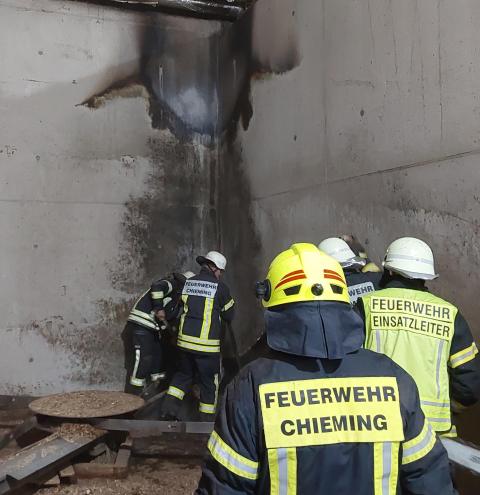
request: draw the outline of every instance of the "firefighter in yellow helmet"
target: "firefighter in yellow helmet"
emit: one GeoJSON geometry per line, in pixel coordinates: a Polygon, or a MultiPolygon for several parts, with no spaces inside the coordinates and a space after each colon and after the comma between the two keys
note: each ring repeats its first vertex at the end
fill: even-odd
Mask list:
{"type": "Polygon", "coordinates": [[[196,495],[219,494],[239,495],[244,494],[349,494],[364,495],[453,494],[447,455],[422,413],[416,386],[411,377],[389,358],[362,348],[362,322],[350,305],[344,274],[338,263],[311,244],[295,244],[275,258],[270,267],[266,280],[257,286],[257,293],[263,297],[269,354],[249,363],[228,386],[222,400],[208,446],[209,454],[196,495]]]}
{"type": "Polygon", "coordinates": [[[409,372],[416,382],[419,389],[422,407],[434,430],[449,436],[456,436],[455,428],[452,424],[451,407],[457,412],[476,403],[480,394],[480,375],[477,356],[478,351],[467,322],[454,305],[430,293],[425,285],[427,281],[437,278],[432,250],[423,240],[405,237],[396,240],[388,247],[383,265],[385,269],[384,289],[361,298],[358,302],[358,309],[364,317],[366,337],[365,347],[387,355],[409,372]]]}

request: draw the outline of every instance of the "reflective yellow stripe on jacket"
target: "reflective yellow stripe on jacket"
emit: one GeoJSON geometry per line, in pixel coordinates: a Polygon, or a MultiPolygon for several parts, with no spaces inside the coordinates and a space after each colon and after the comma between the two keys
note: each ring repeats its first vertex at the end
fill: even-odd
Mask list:
{"type": "Polygon", "coordinates": [[[188,295],[182,295],[182,299],[184,306],[184,312],[181,317],[177,343],[178,347],[188,350],[210,353],[220,353],[220,339],[209,339],[209,332],[211,324],[211,320],[214,307],[214,298],[205,298],[205,302],[202,326],[199,337],[184,334],[183,331],[185,320],[188,313],[188,295]]]}
{"type": "Polygon", "coordinates": [[[478,349],[475,343],[472,343],[470,346],[463,350],[454,354],[454,355],[450,356],[449,363],[452,369],[460,366],[474,359],[478,353],[478,349]]]}
{"type": "Polygon", "coordinates": [[[290,448],[284,448],[268,449],[268,460],[270,476],[270,482],[271,486],[270,495],[297,495],[297,455],[296,448],[292,447],[290,448]]]}
{"type": "Polygon", "coordinates": [[[225,442],[222,439],[215,431],[213,431],[208,442],[208,448],[213,458],[226,469],[239,476],[252,480],[256,480],[258,477],[258,463],[243,456],[238,453],[225,442]]]}
{"type": "Polygon", "coordinates": [[[434,446],[436,441],[436,435],[428,421],[426,420],[422,429],[418,436],[404,443],[403,445],[402,464],[404,465],[419,460],[428,454],[434,446]]]}
{"type": "Polygon", "coordinates": [[[373,444],[374,476],[374,495],[394,495],[397,493],[398,473],[399,442],[378,442],[373,444]]]}
{"type": "Polygon", "coordinates": [[[233,298],[228,302],[224,306],[221,311],[224,312],[229,310],[230,308],[234,306],[234,302],[233,298]]]}
{"type": "Polygon", "coordinates": [[[157,324],[152,315],[136,309],[132,309],[127,320],[136,323],[140,325],[154,330],[158,330],[159,328],[157,324]]]}

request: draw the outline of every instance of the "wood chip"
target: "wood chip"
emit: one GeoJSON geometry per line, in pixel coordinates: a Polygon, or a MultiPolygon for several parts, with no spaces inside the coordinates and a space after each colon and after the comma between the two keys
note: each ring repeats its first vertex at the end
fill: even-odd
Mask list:
{"type": "Polygon", "coordinates": [[[59,394],[43,397],[32,402],[29,407],[34,413],[42,415],[67,418],[89,418],[106,417],[119,415],[134,411],[143,406],[144,400],[139,397],[121,392],[101,391],[79,391],[77,392],[59,394]]]}

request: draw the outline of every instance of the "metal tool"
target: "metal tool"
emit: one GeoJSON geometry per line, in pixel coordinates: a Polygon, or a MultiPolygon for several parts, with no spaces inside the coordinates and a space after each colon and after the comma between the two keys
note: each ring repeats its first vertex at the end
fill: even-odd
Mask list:
{"type": "Polygon", "coordinates": [[[148,420],[107,419],[95,419],[89,422],[98,428],[114,431],[120,431],[129,432],[132,438],[138,438],[152,436],[157,436],[166,433],[204,434],[209,435],[213,430],[214,422],[185,422],[148,420]]]}
{"type": "Polygon", "coordinates": [[[476,446],[466,443],[459,439],[445,438],[439,437],[442,443],[447,451],[450,461],[457,465],[468,469],[474,473],[480,476],[480,449],[476,446]]]}

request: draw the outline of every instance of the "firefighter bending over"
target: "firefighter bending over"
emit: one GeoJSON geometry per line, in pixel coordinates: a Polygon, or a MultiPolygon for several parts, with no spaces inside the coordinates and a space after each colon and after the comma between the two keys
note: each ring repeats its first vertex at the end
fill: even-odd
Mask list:
{"type": "Polygon", "coordinates": [[[186,280],[194,275],[191,271],[183,274],[175,273],[168,277],[154,282],[149,290],[138,299],[129,315],[127,325],[131,335],[134,353],[134,362],[127,391],[139,395],[145,391],[149,383],[156,383],[165,378],[166,374],[163,356],[162,334],[180,315],[182,309],[180,297],[186,280]]]}

